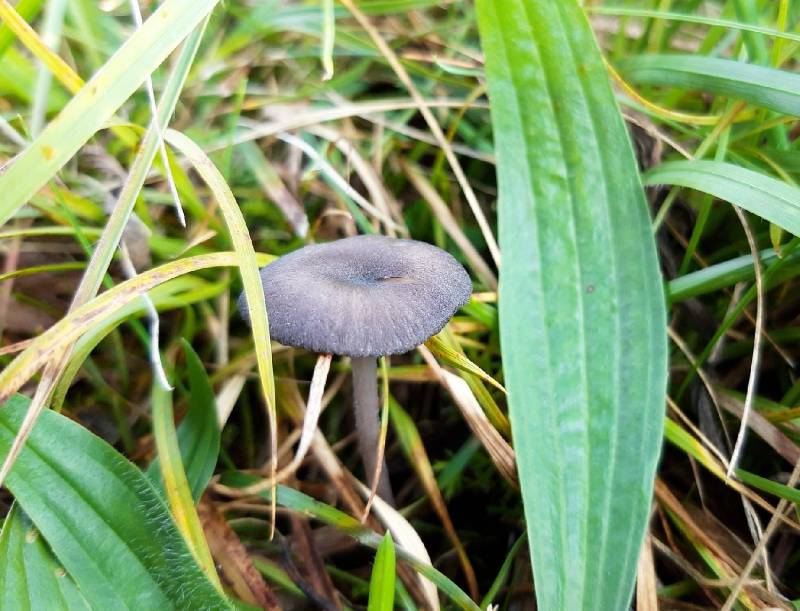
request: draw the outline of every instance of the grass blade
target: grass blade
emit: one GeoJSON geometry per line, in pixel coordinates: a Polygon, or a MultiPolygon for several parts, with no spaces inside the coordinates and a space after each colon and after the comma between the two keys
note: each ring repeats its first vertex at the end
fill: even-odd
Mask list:
{"type": "Polygon", "coordinates": [[[217,0],[167,0],[123,45],[95,76],[83,86],[62,111],[0,177],[0,190],[5,194],[0,204],[0,225],[4,223],[40,189],[105,123],[113,114],[163,61],[172,50],[179,44],[216,4],[217,0]]]}
{"type": "MultiPolygon", "coordinates": [[[[216,466],[220,448],[220,429],[217,419],[216,400],[211,382],[199,357],[189,343],[181,337],[182,348],[185,354],[189,391],[188,401],[189,409],[177,430],[177,436],[181,459],[193,500],[198,503],[206,488],[216,466]]],[[[145,472],[157,488],[162,486],[160,460],[156,457],[145,472]]]]}
{"type": "Polygon", "coordinates": [[[387,530],[382,542],[378,548],[371,576],[368,611],[390,611],[394,610],[395,588],[395,551],[391,533],[387,530]]]}
{"type": "Polygon", "coordinates": [[[197,562],[210,581],[221,591],[221,585],[194,504],[188,480],[184,469],[173,418],[172,394],[157,383],[153,387],[151,403],[152,407],[153,433],[159,458],[160,469],[169,506],[178,528],[197,562]]]}
{"type": "Polygon", "coordinates": [[[758,172],[725,162],[699,160],[666,162],[644,175],[644,183],[650,185],[675,185],[695,189],[734,204],[781,227],[795,235],[800,235],[800,188],[758,172]]]}
{"type": "Polygon", "coordinates": [[[660,452],[667,367],[664,298],[647,209],[630,143],[587,20],[574,0],[480,0],[477,17],[485,55],[500,188],[500,241],[504,259],[499,300],[501,341],[515,447],[532,552],[537,600],[541,609],[623,609],[631,598],[638,556],[649,511],[656,464],[660,452]]]}
{"type": "MultiPolygon", "coordinates": [[[[333,527],[353,538],[363,545],[377,550],[382,542],[382,537],[371,529],[362,525],[358,520],[335,508],[314,499],[294,489],[279,485],[276,490],[277,494],[277,504],[333,527]]],[[[442,592],[450,598],[457,608],[472,611],[481,610],[459,587],[431,565],[421,561],[413,554],[399,546],[395,546],[396,556],[435,585],[442,592]]],[[[226,484],[241,487],[254,483],[254,477],[239,472],[228,474],[223,480],[226,484]]],[[[260,492],[261,497],[270,498],[270,491],[260,492]]]]}
{"type": "Polygon", "coordinates": [[[65,61],[50,49],[27,22],[21,16],[7,0],[0,0],[0,18],[26,47],[34,55],[60,80],[70,92],[77,92],[83,83],[80,78],[65,61]]]}
{"type": "Polygon", "coordinates": [[[202,269],[214,267],[229,267],[238,265],[238,260],[233,252],[220,252],[212,254],[189,257],[168,263],[143,273],[103,293],[85,305],[73,311],[32,341],[27,348],[0,372],[0,398],[6,399],[15,392],[26,382],[47,362],[52,358],[53,351],[60,351],[91,331],[94,327],[124,308],[150,290],[176,277],[202,269]]]}
{"type": "Polygon", "coordinates": [[[669,55],[642,55],[625,60],[620,65],[620,70],[625,77],[636,83],[662,86],[666,85],[724,95],[792,116],[800,116],[800,75],[782,70],[725,59],[701,56],[669,55]]]}
{"type": "Polygon", "coordinates": [[[189,159],[193,166],[207,184],[217,200],[224,217],[236,255],[237,263],[241,273],[254,341],[257,347],[256,352],[259,376],[269,420],[271,435],[271,475],[274,482],[277,470],[277,418],[271,348],[266,305],[255,251],[244,219],[237,203],[222,175],[203,151],[194,141],[182,134],[173,130],[167,130],[166,140],[189,159]]]}

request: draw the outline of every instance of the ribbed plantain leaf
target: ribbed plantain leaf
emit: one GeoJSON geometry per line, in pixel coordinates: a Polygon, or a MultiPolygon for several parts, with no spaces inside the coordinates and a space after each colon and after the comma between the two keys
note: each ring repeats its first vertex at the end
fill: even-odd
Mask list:
{"type": "Polygon", "coordinates": [[[502,356],[517,460],[533,559],[537,600],[542,611],[590,609],[618,610],[626,608],[632,593],[637,559],[650,507],[655,470],[661,447],[667,363],[664,295],[647,208],[632,149],[588,23],[575,0],[477,0],[478,19],[485,58],[500,188],[499,233],[502,256],[499,303],[502,356]]]}

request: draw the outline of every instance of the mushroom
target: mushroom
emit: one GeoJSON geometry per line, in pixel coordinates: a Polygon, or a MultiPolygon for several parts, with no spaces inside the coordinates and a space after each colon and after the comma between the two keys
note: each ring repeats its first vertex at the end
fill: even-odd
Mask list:
{"type": "MultiPolygon", "coordinates": [[[[318,353],[351,356],[355,418],[359,449],[369,483],[373,486],[379,436],[379,407],[377,381],[377,357],[408,352],[440,331],[454,314],[470,297],[472,286],[468,273],[449,253],[424,242],[373,235],[363,235],[305,247],[279,258],[261,270],[271,337],[284,345],[299,347],[318,353]]],[[[394,503],[385,463],[376,490],[385,501],[394,503]]],[[[238,305],[243,317],[250,322],[246,303],[243,295],[238,305]]]]}

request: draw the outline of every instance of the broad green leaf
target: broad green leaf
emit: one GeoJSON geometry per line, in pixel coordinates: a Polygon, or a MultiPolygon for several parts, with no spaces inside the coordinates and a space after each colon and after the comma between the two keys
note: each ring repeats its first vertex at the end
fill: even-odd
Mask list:
{"type": "MultiPolygon", "coordinates": [[[[7,486],[94,609],[155,609],[185,608],[188,603],[206,609],[230,609],[229,604],[221,597],[199,569],[178,531],[158,493],[140,471],[105,442],[66,417],[51,411],[44,411],[7,480],[7,486]]],[[[7,453],[29,403],[27,398],[15,396],[0,409],[0,454],[7,453]]]]}
{"type": "MultiPolygon", "coordinates": [[[[199,501],[215,469],[220,447],[220,432],[217,418],[216,401],[212,386],[201,360],[189,343],[182,339],[182,346],[185,354],[189,391],[189,410],[177,429],[177,435],[181,458],[185,469],[187,479],[195,502],[199,501]]],[[[147,470],[148,476],[161,487],[161,479],[158,458],[155,458],[147,470]]]]}
{"type": "Polygon", "coordinates": [[[18,611],[34,611],[42,609],[89,610],[89,605],[78,589],[75,583],[54,557],[40,533],[31,523],[28,517],[15,505],[5,519],[0,537],[0,608],[18,611]]]}
{"type": "Polygon", "coordinates": [[[63,110],[10,166],[0,178],[0,191],[5,195],[0,202],[0,226],[4,223],[40,189],[105,123],[167,56],[216,5],[217,0],[167,0],[123,45],[114,55],[72,99],[63,110]]]}
{"type": "Polygon", "coordinates": [[[758,172],[726,162],[701,160],[667,162],[648,172],[643,178],[646,185],[675,185],[695,189],[734,204],[777,225],[795,235],[800,235],[800,189],[787,183],[758,172]]]}
{"type": "Polygon", "coordinates": [[[392,611],[394,607],[396,574],[395,573],[395,549],[391,534],[387,530],[377,551],[371,575],[368,611],[392,611]]]}
{"type": "Polygon", "coordinates": [[[625,60],[618,65],[621,73],[632,82],[643,84],[672,86],[690,90],[704,91],[745,101],[751,104],[793,116],[800,116],[800,75],[787,71],[725,59],[695,55],[638,55],[625,60]]]}
{"type": "Polygon", "coordinates": [[[661,441],[667,368],[666,320],[662,285],[647,208],[630,142],[588,23],[575,0],[478,0],[478,21],[484,54],[498,167],[500,244],[503,255],[499,298],[501,345],[514,441],[533,561],[537,601],[541,610],[624,609],[631,599],[638,555],[647,522],[661,441]]]}

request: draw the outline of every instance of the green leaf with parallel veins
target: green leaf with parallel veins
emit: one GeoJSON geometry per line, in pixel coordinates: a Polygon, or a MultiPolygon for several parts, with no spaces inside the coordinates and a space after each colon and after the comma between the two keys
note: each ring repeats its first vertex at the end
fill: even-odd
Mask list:
{"type": "Polygon", "coordinates": [[[502,257],[499,302],[502,355],[516,455],[532,553],[537,601],[541,610],[625,609],[632,595],[637,560],[649,512],[655,472],[661,448],[667,369],[666,317],[662,283],[647,207],[630,142],[589,24],[575,0],[477,0],[478,20],[485,60],[499,180],[499,234],[502,257]]]}
{"type": "Polygon", "coordinates": [[[41,609],[63,609],[71,611],[88,611],[91,607],[78,589],[76,584],[54,557],[40,533],[31,523],[29,518],[15,505],[6,517],[0,537],[0,609],[12,609],[16,611],[35,611],[41,609]]]}
{"type": "MultiPolygon", "coordinates": [[[[7,486],[93,608],[146,610],[181,609],[188,605],[211,610],[227,610],[231,608],[201,572],[186,546],[159,495],[140,470],[97,436],[66,417],[51,411],[44,411],[7,479],[7,486]]],[[[7,453],[29,404],[27,397],[15,396],[0,407],[0,455],[7,453]]]]}

